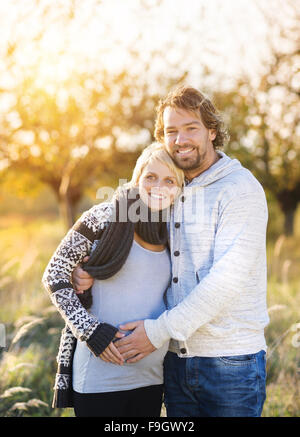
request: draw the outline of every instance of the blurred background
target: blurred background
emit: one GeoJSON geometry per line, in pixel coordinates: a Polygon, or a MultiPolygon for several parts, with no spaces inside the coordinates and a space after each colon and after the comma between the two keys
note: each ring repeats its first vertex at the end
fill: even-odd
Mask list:
{"type": "Polygon", "coordinates": [[[0,9],[0,323],[7,333],[5,347],[0,349],[0,416],[73,416],[73,409],[53,410],[51,404],[59,338],[63,323],[41,285],[41,277],[50,257],[67,230],[84,210],[99,202],[96,192],[102,186],[116,187],[120,178],[129,180],[136,159],[142,149],[153,140],[155,108],[160,98],[177,84],[189,84],[200,89],[210,97],[223,114],[231,138],[224,152],[241,161],[261,182],[266,192],[269,208],[268,243],[268,302],[270,323],[266,330],[268,349],[267,399],[263,412],[263,416],[300,416],[300,275],[300,0],[148,0],[11,0],[1,1],[0,9]]]}

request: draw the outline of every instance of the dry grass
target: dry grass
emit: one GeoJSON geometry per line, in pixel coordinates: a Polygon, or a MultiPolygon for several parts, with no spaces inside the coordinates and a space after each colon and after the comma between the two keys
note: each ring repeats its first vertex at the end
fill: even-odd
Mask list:
{"type": "MultiPolygon", "coordinates": [[[[53,416],[60,415],[73,416],[73,410],[52,410],[51,406],[53,380],[56,368],[55,358],[59,340],[60,330],[63,326],[62,320],[53,307],[41,284],[41,276],[48,260],[64,233],[62,225],[60,221],[31,218],[27,219],[16,217],[0,219],[0,249],[2,256],[2,262],[0,268],[0,322],[5,324],[7,335],[7,347],[0,355],[0,416],[53,416]]],[[[300,416],[299,379],[300,355],[300,281],[299,277],[300,255],[300,237],[287,239],[282,236],[268,246],[268,263],[269,267],[268,288],[268,302],[270,323],[266,330],[267,343],[269,347],[267,365],[268,376],[267,387],[267,400],[264,407],[263,416],[300,416]]]]}

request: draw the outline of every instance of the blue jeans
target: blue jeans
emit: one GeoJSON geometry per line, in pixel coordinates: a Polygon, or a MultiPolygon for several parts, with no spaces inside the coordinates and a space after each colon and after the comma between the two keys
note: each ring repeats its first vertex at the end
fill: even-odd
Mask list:
{"type": "Polygon", "coordinates": [[[266,396],[266,359],[265,354],[263,350],[255,354],[220,357],[204,357],[180,358],[174,353],[168,352],[165,358],[164,367],[164,376],[165,390],[164,401],[168,417],[260,417],[266,396]]]}

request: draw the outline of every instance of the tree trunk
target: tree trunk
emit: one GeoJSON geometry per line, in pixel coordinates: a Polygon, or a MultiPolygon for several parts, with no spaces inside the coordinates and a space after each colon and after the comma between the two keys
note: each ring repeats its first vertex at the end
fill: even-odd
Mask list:
{"type": "Polygon", "coordinates": [[[59,199],[59,206],[61,218],[62,218],[66,229],[70,229],[73,225],[75,221],[75,205],[72,205],[71,201],[69,200],[68,196],[61,196],[59,199]]]}
{"type": "Polygon", "coordinates": [[[58,197],[59,195],[59,203],[61,216],[63,219],[66,229],[70,229],[73,225],[75,220],[75,216],[74,205],[71,201],[71,195],[70,191],[71,185],[71,175],[74,165],[75,164],[71,162],[66,168],[63,174],[59,188],[58,197]]]}
{"type": "Polygon", "coordinates": [[[284,215],[284,234],[287,236],[292,236],[294,233],[294,220],[295,216],[296,208],[292,210],[283,211],[284,215]]]}
{"type": "Polygon", "coordinates": [[[300,192],[299,190],[299,186],[296,186],[296,188],[292,190],[284,190],[277,194],[277,198],[279,202],[282,211],[284,215],[284,232],[286,236],[292,236],[294,233],[294,222],[295,214],[298,204],[300,200],[299,196],[300,192]]]}
{"type": "Polygon", "coordinates": [[[60,216],[63,221],[66,230],[70,229],[73,225],[75,221],[76,217],[76,209],[78,204],[81,199],[82,195],[82,191],[77,188],[68,187],[67,191],[61,189],[61,182],[57,180],[47,181],[47,182],[53,191],[56,197],[59,206],[59,210],[60,216]]]}

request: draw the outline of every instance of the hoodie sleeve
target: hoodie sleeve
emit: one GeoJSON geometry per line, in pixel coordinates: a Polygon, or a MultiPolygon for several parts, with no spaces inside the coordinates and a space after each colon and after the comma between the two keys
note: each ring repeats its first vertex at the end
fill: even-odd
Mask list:
{"type": "Polygon", "coordinates": [[[229,200],[221,209],[215,237],[213,264],[209,272],[191,292],[175,307],[165,312],[156,320],[145,320],[145,328],[148,338],[157,349],[170,338],[181,341],[185,341],[201,326],[214,319],[225,307],[229,305],[236,296],[244,290],[250,278],[256,275],[257,263],[265,262],[266,227],[267,223],[267,206],[263,189],[259,191],[237,195],[229,200]]]}
{"type": "Polygon", "coordinates": [[[83,259],[87,255],[89,255],[94,241],[99,230],[104,227],[109,220],[112,212],[112,208],[110,204],[101,204],[95,206],[83,214],[70,230],[61,242],[50,260],[43,275],[42,281],[45,288],[49,295],[52,302],[56,307],[76,338],[82,341],[86,341],[87,345],[97,357],[108,345],[114,337],[118,329],[106,323],[101,323],[83,307],[74,289],[71,281],[72,273],[75,268],[83,259]]]}

